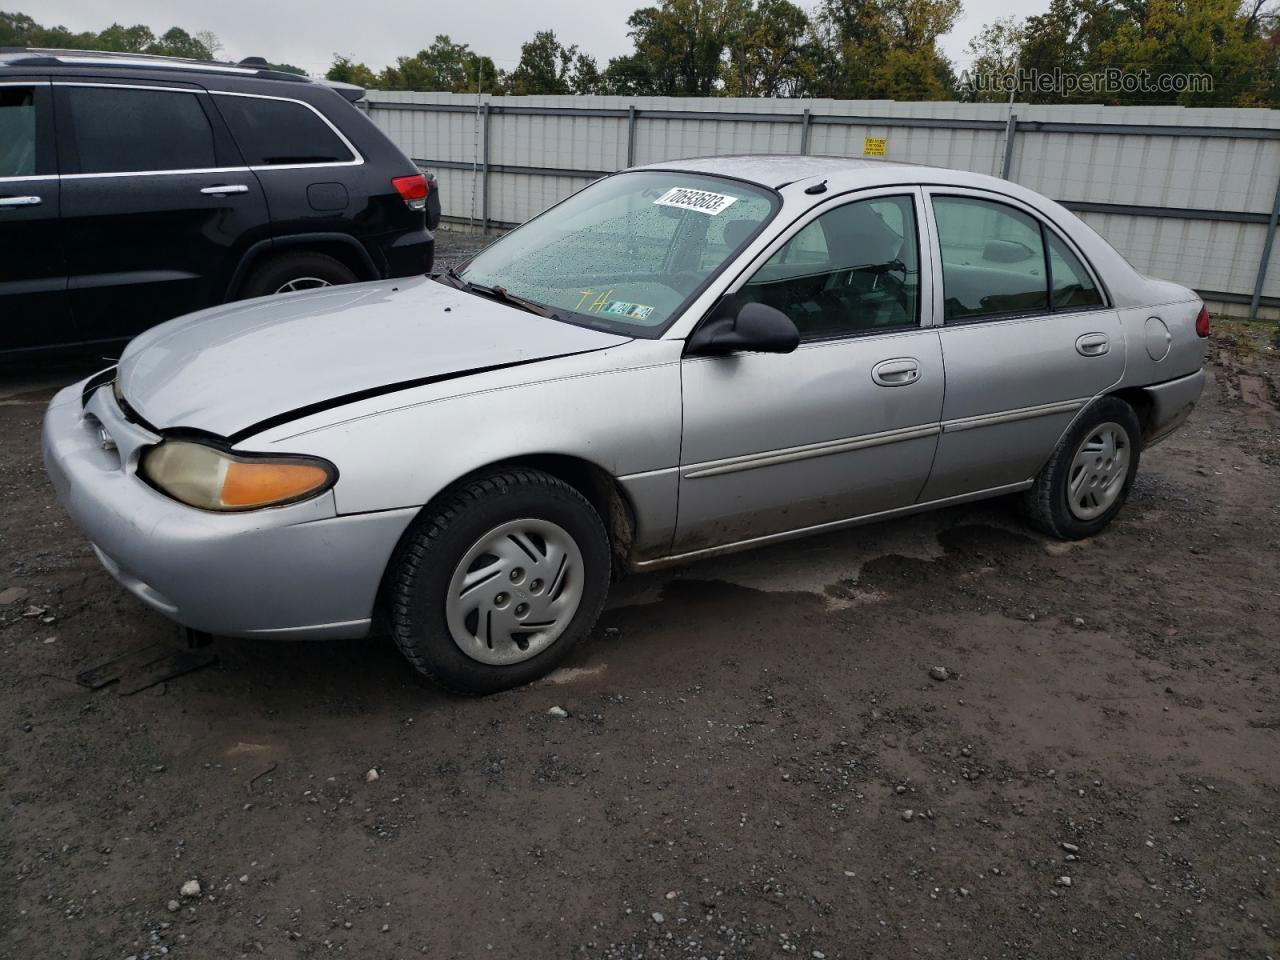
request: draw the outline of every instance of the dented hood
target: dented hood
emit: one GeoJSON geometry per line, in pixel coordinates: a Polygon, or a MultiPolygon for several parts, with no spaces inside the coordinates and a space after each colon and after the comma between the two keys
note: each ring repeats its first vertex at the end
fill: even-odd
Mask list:
{"type": "Polygon", "coordinates": [[[210,309],[170,321],[140,335],[128,345],[119,363],[119,387],[131,409],[154,428],[190,427],[229,438],[255,424],[342,399],[490,369],[605,348],[627,342],[628,338],[547,319],[421,277],[337,287],[259,299],[210,309]]]}

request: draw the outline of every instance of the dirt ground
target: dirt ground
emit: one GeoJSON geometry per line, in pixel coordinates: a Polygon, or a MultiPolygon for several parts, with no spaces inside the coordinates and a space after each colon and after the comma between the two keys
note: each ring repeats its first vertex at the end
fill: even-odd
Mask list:
{"type": "Polygon", "coordinates": [[[218,664],[132,695],[120,683],[92,692],[69,681],[80,668],[147,642],[175,638],[173,627],[116,586],[57,507],[39,461],[38,425],[53,384],[80,372],[53,368],[0,374],[0,956],[18,958],[475,958],[1004,957],[1277,958],[1280,947],[1280,357],[1263,328],[1219,327],[1207,395],[1186,429],[1147,454],[1129,506],[1102,537],[1066,546],[1030,533],[1008,501],[972,505],[623,581],[593,638],[550,681],[483,700],[454,699],[419,683],[387,641],[286,644],[217,640],[218,664]]]}

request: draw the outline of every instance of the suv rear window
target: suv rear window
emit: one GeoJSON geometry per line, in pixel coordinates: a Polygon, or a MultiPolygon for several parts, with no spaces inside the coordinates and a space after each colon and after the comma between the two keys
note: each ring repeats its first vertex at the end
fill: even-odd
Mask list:
{"type": "Polygon", "coordinates": [[[212,128],[196,94],[173,91],[117,88],[101,84],[97,86],[69,86],[65,88],[81,173],[106,173],[209,169],[217,166],[212,128]]]}
{"type": "Polygon", "coordinates": [[[0,88],[0,177],[25,177],[35,174],[36,144],[36,110],[32,88],[0,88]]]}
{"type": "Polygon", "coordinates": [[[355,159],[351,151],[320,116],[310,108],[298,102],[257,97],[225,94],[217,96],[217,104],[239,146],[247,164],[251,166],[264,166],[348,162],[355,159]]]}

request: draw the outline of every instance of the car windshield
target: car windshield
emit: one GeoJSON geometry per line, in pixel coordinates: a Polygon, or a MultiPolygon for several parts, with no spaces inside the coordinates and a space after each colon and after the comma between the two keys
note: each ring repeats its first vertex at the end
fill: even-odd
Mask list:
{"type": "Polygon", "coordinates": [[[488,288],[500,287],[506,293],[547,307],[560,319],[637,336],[657,336],[679,313],[682,306],[747,243],[778,207],[775,193],[735,180],[687,173],[642,171],[611,176],[595,183],[491,245],[471,261],[460,274],[467,282],[488,288]]]}

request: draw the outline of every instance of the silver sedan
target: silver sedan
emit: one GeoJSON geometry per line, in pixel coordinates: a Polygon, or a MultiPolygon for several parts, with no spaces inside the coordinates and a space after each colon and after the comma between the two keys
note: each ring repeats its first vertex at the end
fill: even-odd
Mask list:
{"type": "Polygon", "coordinates": [[[481,694],[527,682],[551,670],[595,624],[615,570],[640,570],[980,498],[1020,493],[1030,522],[1050,536],[1072,539],[1097,535],[1120,511],[1144,450],[1184,422],[1202,391],[1208,313],[1190,289],[1140,275],[1085,223],[1051,200],[1004,180],[950,170],[850,159],[781,156],[685,160],[604,177],[491,245],[457,273],[340,287],[227,305],[175,320],[137,337],[114,367],[57,394],[44,421],[44,458],[60,499],[111,574],[149,606],[191,628],[216,634],[268,638],[352,637],[384,625],[414,667],[454,690],[481,694]]]}

